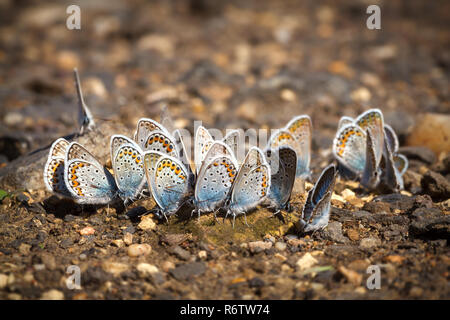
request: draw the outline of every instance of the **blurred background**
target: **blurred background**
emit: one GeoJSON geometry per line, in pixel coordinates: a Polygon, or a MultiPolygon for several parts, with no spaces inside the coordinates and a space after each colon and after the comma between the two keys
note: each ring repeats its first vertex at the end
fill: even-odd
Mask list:
{"type": "Polygon", "coordinates": [[[369,107],[379,107],[384,113],[386,122],[392,125],[399,135],[402,144],[426,144],[437,153],[450,149],[448,141],[435,141],[418,127],[418,121],[423,122],[422,114],[431,115],[430,124],[423,126],[427,130],[440,121],[449,129],[450,1],[274,1],[166,0],[162,1],[118,0],[90,1],[38,1],[0,0],[0,165],[4,165],[21,155],[47,145],[57,138],[77,131],[77,103],[72,71],[76,66],[79,70],[86,101],[98,123],[109,121],[120,123],[130,128],[130,137],[140,116],[158,119],[162,103],[168,105],[177,127],[184,127],[192,131],[192,120],[202,120],[205,126],[217,128],[280,128],[294,115],[310,114],[314,127],[314,149],[330,148],[340,115],[355,116],[369,107]],[[381,30],[370,30],[366,28],[367,6],[377,4],[381,9],[381,30]],[[66,8],[74,3],[81,8],[81,30],[68,30],[66,8]],[[428,142],[420,141],[425,135],[428,142]]]}

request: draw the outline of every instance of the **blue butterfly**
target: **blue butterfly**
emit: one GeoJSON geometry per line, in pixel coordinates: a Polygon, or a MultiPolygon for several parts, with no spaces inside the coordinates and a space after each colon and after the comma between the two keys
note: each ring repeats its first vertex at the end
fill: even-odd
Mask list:
{"type": "Polygon", "coordinates": [[[383,116],[380,110],[376,109],[372,109],[363,113],[355,120],[349,117],[345,117],[341,118],[338,131],[333,143],[333,153],[336,159],[347,169],[361,179],[361,184],[368,189],[374,189],[378,186],[380,179],[380,164],[384,139],[384,132],[383,128],[384,124],[383,116]]]}
{"type": "Polygon", "coordinates": [[[270,189],[267,197],[269,205],[269,208],[275,210],[275,214],[279,213],[281,209],[290,210],[289,202],[294,184],[296,172],[297,158],[295,150],[288,146],[282,146],[274,150],[272,149],[266,149],[266,158],[270,166],[271,177],[270,181],[270,189]]]}
{"type": "Polygon", "coordinates": [[[159,208],[157,215],[160,217],[164,216],[167,221],[167,217],[176,213],[186,201],[187,198],[190,192],[190,184],[188,171],[181,161],[178,159],[157,151],[148,151],[144,153],[144,164],[148,185],[150,186],[152,195],[159,208]]]}
{"type": "Polygon", "coordinates": [[[235,158],[228,145],[220,141],[215,141],[211,145],[202,162],[196,181],[194,193],[194,203],[195,209],[192,213],[197,212],[199,217],[202,213],[213,212],[215,216],[217,210],[222,206],[227,198],[230,189],[234,181],[238,166],[235,158]]]}
{"type": "Polygon", "coordinates": [[[325,228],[328,224],[331,207],[331,198],[336,178],[337,172],[335,165],[332,164],[325,168],[322,172],[314,187],[308,192],[307,199],[302,212],[302,216],[300,220],[300,224],[304,232],[314,231],[325,228]]]}
{"type": "Polygon", "coordinates": [[[66,140],[64,138],[60,138],[55,141],[50,148],[47,161],[45,165],[43,174],[44,178],[44,182],[48,190],[65,197],[70,197],[71,195],[67,188],[64,180],[65,156],[66,151],[70,143],[66,140]]]}
{"type": "Polygon", "coordinates": [[[143,152],[136,142],[122,135],[112,135],[110,142],[110,147],[112,168],[114,172],[114,176],[118,190],[118,194],[126,203],[131,200],[135,199],[141,192],[146,182],[143,161],[143,152]]]}
{"type": "Polygon", "coordinates": [[[245,220],[248,227],[245,214],[250,210],[256,208],[257,205],[264,201],[269,191],[271,180],[270,166],[266,161],[264,155],[260,149],[256,147],[252,147],[247,154],[245,159],[239,170],[235,179],[231,187],[230,194],[226,202],[224,207],[227,212],[225,218],[230,214],[233,216],[233,228],[234,226],[235,218],[237,215],[244,214],[245,220]]]}
{"type": "Polygon", "coordinates": [[[118,189],[117,188],[114,178],[108,170],[91,154],[80,144],[76,142],[72,142],[67,148],[65,158],[64,179],[66,186],[73,198],[75,202],[82,204],[107,204],[116,199],[118,189]]]}
{"type": "Polygon", "coordinates": [[[407,158],[403,155],[397,153],[399,146],[398,139],[393,129],[386,124],[384,128],[385,134],[384,148],[383,152],[384,166],[381,178],[385,187],[389,190],[394,192],[398,192],[404,189],[403,175],[406,171],[408,167],[408,162],[407,158]]]}

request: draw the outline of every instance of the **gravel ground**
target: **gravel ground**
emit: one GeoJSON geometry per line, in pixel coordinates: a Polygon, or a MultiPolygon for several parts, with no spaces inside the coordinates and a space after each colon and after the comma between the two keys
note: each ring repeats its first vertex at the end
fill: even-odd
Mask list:
{"type": "Polygon", "coordinates": [[[449,299],[450,170],[449,41],[450,10],[448,1],[410,1],[382,2],[382,30],[366,29],[366,1],[229,1],[112,1],[81,1],[81,30],[68,30],[65,25],[67,1],[0,1],[0,218],[0,299],[393,299],[449,299]],[[405,175],[405,190],[398,194],[366,193],[356,182],[339,179],[336,184],[329,227],[311,235],[298,235],[295,227],[307,194],[296,194],[292,200],[294,211],[275,217],[263,207],[247,215],[249,227],[239,217],[233,230],[230,220],[216,222],[211,214],[191,219],[188,207],[167,222],[145,213],[155,205],[151,199],[138,200],[126,208],[81,207],[68,200],[61,200],[46,191],[41,175],[49,145],[60,136],[72,136],[76,131],[76,98],[71,69],[79,69],[86,100],[100,128],[78,139],[107,164],[109,136],[117,132],[131,136],[139,117],[159,118],[161,106],[168,104],[176,126],[193,132],[195,119],[207,127],[224,130],[231,128],[282,128],[294,115],[309,114],[313,123],[312,183],[333,159],[331,144],[341,115],[355,116],[370,107],[378,107],[399,136],[402,151],[411,163],[405,175]],[[81,290],[71,290],[66,286],[71,264],[81,268],[81,290]],[[380,289],[371,290],[366,285],[371,264],[379,267],[381,278],[380,289]]]}

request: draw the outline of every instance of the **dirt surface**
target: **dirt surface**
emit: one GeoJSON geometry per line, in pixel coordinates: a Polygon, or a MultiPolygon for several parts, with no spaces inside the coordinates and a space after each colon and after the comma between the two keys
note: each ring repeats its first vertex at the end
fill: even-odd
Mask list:
{"type": "Polygon", "coordinates": [[[366,1],[199,1],[81,1],[81,30],[67,30],[65,9],[71,1],[5,1],[0,1],[0,229],[0,299],[264,299],[449,299],[450,165],[448,130],[449,104],[449,71],[450,9],[448,1],[399,1],[382,3],[382,30],[366,29],[366,1]],[[405,175],[405,190],[398,194],[367,193],[355,182],[338,179],[332,201],[333,208],[328,229],[309,235],[297,234],[295,227],[307,194],[298,194],[292,198],[293,211],[279,218],[263,207],[247,215],[249,227],[239,217],[233,230],[230,220],[216,222],[211,214],[191,219],[188,207],[165,223],[145,213],[155,205],[150,199],[139,200],[126,208],[82,207],[51,195],[38,177],[42,172],[48,146],[57,138],[76,133],[76,98],[71,69],[79,68],[86,101],[100,128],[81,139],[107,164],[109,135],[120,132],[132,137],[137,120],[142,116],[158,119],[162,104],[168,104],[176,126],[193,132],[193,122],[200,119],[206,127],[219,129],[280,128],[295,115],[309,114],[313,123],[312,183],[326,165],[334,161],[330,147],[341,115],[355,116],[372,106],[382,109],[385,120],[399,135],[402,153],[407,156],[411,165],[405,175]],[[416,128],[425,112],[434,124],[440,121],[445,125],[418,146],[413,134],[424,137],[416,128]],[[368,266],[377,265],[381,272],[381,289],[370,290],[366,285],[368,266]],[[71,290],[66,286],[71,264],[81,269],[81,290],[71,290]]]}

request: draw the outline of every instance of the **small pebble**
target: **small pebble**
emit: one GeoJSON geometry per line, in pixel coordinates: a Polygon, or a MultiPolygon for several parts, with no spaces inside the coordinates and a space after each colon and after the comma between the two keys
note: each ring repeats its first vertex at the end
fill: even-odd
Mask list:
{"type": "Polygon", "coordinates": [[[170,270],[175,268],[175,264],[173,262],[169,261],[165,261],[162,265],[162,270],[165,272],[169,272],[170,270]]]}
{"type": "Polygon", "coordinates": [[[123,240],[126,245],[131,245],[133,241],[133,235],[130,233],[126,233],[124,234],[124,238],[123,240]]]}
{"type": "Polygon", "coordinates": [[[95,233],[95,229],[89,226],[88,226],[84,228],[79,231],[80,235],[84,236],[87,235],[93,235],[95,233]]]}
{"type": "Polygon", "coordinates": [[[145,263],[139,263],[136,268],[139,273],[143,276],[145,276],[153,274],[159,272],[159,269],[155,266],[151,264],[145,263]]]}
{"type": "Polygon", "coordinates": [[[198,252],[198,256],[199,258],[204,260],[205,259],[207,258],[207,252],[204,250],[202,250],[198,252]]]}
{"type": "Polygon", "coordinates": [[[131,257],[145,256],[151,253],[152,248],[150,245],[146,244],[133,244],[128,247],[128,255],[131,257]]]}
{"type": "Polygon", "coordinates": [[[64,298],[64,293],[55,289],[53,289],[43,293],[41,297],[41,300],[63,300],[64,298]]]}
{"type": "Polygon", "coordinates": [[[279,251],[284,251],[286,249],[287,245],[286,243],[282,242],[276,242],[275,244],[275,248],[279,251]]]}
{"type": "Polygon", "coordinates": [[[271,248],[272,246],[272,242],[260,241],[256,241],[252,242],[249,242],[248,245],[249,248],[252,253],[258,253],[271,248]]]}

